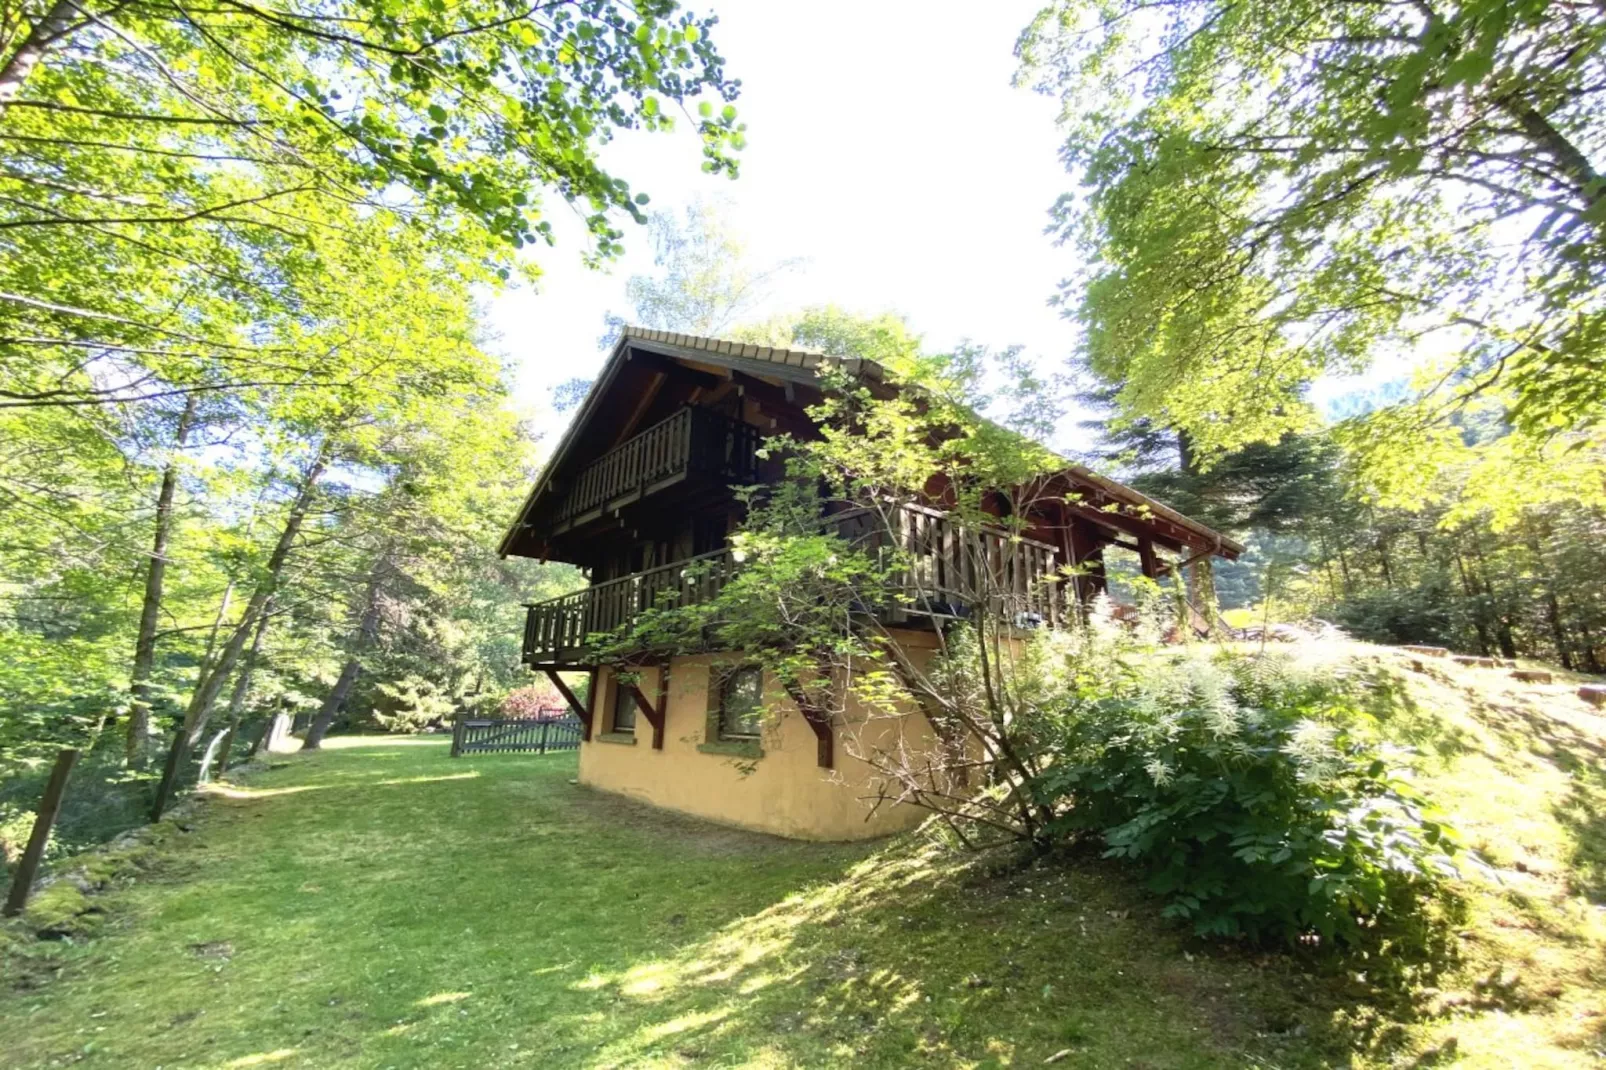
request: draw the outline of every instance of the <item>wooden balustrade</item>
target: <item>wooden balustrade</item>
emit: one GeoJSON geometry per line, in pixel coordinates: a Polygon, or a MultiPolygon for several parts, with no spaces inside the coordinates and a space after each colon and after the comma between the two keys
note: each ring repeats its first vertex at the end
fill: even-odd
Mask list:
{"type": "MultiPolygon", "coordinates": [[[[856,509],[832,515],[827,521],[847,542],[867,552],[899,552],[887,597],[874,598],[878,617],[890,625],[921,618],[970,616],[980,604],[1024,628],[1041,624],[1057,626],[1061,617],[1059,584],[1055,583],[1056,547],[993,528],[964,528],[943,511],[913,504],[890,510],[856,509]]],[[[653,605],[674,608],[697,604],[717,596],[738,566],[727,549],[622,577],[528,607],[523,648],[524,660],[531,665],[584,663],[589,635],[613,632],[653,605]]]]}
{"type": "Polygon", "coordinates": [[[526,664],[572,663],[583,658],[588,635],[611,632],[625,625],[649,607],[679,608],[715,598],[736,567],[729,550],[721,550],[594,585],[578,592],[528,606],[523,652],[526,664]]]}
{"type": "Polygon", "coordinates": [[[861,508],[835,515],[832,519],[842,537],[862,548],[896,548],[900,565],[891,578],[900,604],[885,614],[891,624],[922,616],[969,616],[978,605],[987,605],[990,611],[1026,626],[1040,623],[1059,624],[1061,596],[1054,576],[1057,565],[1057,547],[993,527],[965,528],[945,511],[912,503],[887,510],[861,508]]]}
{"type": "Polygon", "coordinates": [[[594,511],[614,508],[690,475],[704,475],[736,483],[752,481],[756,475],[756,452],[760,441],[758,429],[703,408],[687,407],[636,435],[579,471],[551,514],[553,527],[558,527],[594,511]]]}

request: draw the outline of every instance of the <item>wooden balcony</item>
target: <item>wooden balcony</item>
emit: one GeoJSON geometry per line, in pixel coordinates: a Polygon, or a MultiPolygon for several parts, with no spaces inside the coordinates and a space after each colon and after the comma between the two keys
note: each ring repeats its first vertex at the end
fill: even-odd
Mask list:
{"type": "Polygon", "coordinates": [[[727,485],[754,481],[757,470],[756,452],[760,442],[758,429],[706,409],[689,406],[618,445],[578,472],[552,511],[548,535],[557,535],[688,479],[702,477],[727,485]]]}
{"type": "MultiPolygon", "coordinates": [[[[1055,547],[992,528],[967,531],[940,510],[908,505],[885,512],[860,508],[833,515],[827,520],[847,541],[868,552],[901,549],[904,566],[894,575],[892,597],[877,598],[879,620],[891,625],[969,616],[983,601],[1021,627],[1056,626],[1060,621],[1061,592],[1052,577],[1057,564],[1055,547]]],[[[588,662],[588,637],[614,631],[648,608],[689,606],[714,598],[740,566],[726,549],[595,585],[574,593],[528,606],[522,658],[529,665],[574,665],[588,662]]]]}

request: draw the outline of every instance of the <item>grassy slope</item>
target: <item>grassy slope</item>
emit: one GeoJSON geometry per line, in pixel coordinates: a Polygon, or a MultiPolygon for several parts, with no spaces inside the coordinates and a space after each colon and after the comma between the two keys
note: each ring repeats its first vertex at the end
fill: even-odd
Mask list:
{"type": "Polygon", "coordinates": [[[852,847],[797,845],[679,819],[572,786],[573,757],[486,756],[452,762],[437,742],[353,741],[315,756],[295,757],[219,791],[182,830],[168,825],[139,879],[99,896],[108,922],[92,941],[41,945],[61,976],[29,988],[0,988],[0,1066],[415,1066],[1036,1065],[1063,1051],[1055,1065],[1168,1067],[1410,1062],[1424,1054],[1476,1066],[1587,1066],[1606,1045],[1606,925],[1601,906],[1606,720],[1552,690],[1507,690],[1502,674],[1434,667],[1442,679],[1415,674],[1391,729],[1429,751],[1431,778],[1505,882],[1473,889],[1452,967],[1401,1002],[1375,992],[1376,965],[1205,948],[1156,919],[1154,906],[1120,874],[1092,860],[997,871],[947,858],[914,842],[852,847]]]}

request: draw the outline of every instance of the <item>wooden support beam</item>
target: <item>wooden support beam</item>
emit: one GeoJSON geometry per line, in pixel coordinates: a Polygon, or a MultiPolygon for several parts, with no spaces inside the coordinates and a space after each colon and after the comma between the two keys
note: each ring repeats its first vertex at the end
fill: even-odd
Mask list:
{"type": "Polygon", "coordinates": [[[663,750],[663,737],[666,720],[670,669],[668,659],[659,664],[658,681],[657,706],[657,720],[654,724],[655,730],[653,748],[659,750],[663,750]]]}
{"type": "Polygon", "coordinates": [[[644,694],[636,684],[625,685],[642,715],[646,717],[653,730],[652,749],[663,750],[664,723],[663,688],[660,684],[660,705],[656,706],[649,702],[644,694]]]}
{"type": "Polygon", "coordinates": [[[834,735],[829,716],[813,713],[805,709],[803,711],[804,718],[817,737],[817,767],[829,769],[834,767],[834,735]]]}
{"type": "Polygon", "coordinates": [[[1195,552],[1191,555],[1181,559],[1174,563],[1162,562],[1160,566],[1159,575],[1163,577],[1174,572],[1180,574],[1182,570],[1194,564],[1215,554],[1215,549],[1206,549],[1195,552]]]}
{"type": "MultiPolygon", "coordinates": [[[[582,724],[582,740],[587,742],[591,741],[593,728],[591,711],[588,706],[581,704],[572,691],[561,678],[556,669],[548,668],[543,670],[555,687],[568,703],[582,724]]],[[[594,698],[596,674],[593,668],[592,673],[592,683],[589,697],[594,698]]]]}
{"type": "Polygon", "coordinates": [[[1156,554],[1153,540],[1145,536],[1139,536],[1138,541],[1138,550],[1143,576],[1153,579],[1159,578],[1160,574],[1159,568],[1160,563],[1156,554]]]}
{"type": "Polygon", "coordinates": [[[616,434],[608,449],[616,448],[633,435],[642,417],[657,395],[667,378],[663,371],[656,371],[628,418],[619,424],[616,434]]]}

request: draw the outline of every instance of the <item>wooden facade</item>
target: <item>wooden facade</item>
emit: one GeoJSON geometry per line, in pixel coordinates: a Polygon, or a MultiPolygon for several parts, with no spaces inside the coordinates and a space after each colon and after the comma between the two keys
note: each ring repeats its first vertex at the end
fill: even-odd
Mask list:
{"type": "MultiPolygon", "coordinates": [[[[779,466],[758,456],[764,437],[782,432],[805,437],[816,433],[805,409],[820,398],[815,371],[829,357],[634,328],[627,329],[501,547],[502,553],[570,562],[585,570],[590,583],[572,594],[528,606],[523,646],[525,663],[543,669],[589,667],[588,636],[616,629],[650,606],[690,604],[716,595],[739,566],[730,556],[726,537],[741,521],[741,506],[733,487],[776,480],[779,466]]],[[[1073,599],[1086,600],[1102,589],[1101,556],[1109,545],[1134,550],[1149,576],[1211,554],[1233,557],[1242,549],[1227,538],[1113,481],[1071,465],[1026,497],[1038,503],[1025,518],[1026,538],[992,529],[964,531],[941,508],[941,488],[927,488],[930,505],[911,505],[888,514],[857,508],[827,518],[844,537],[864,548],[899,546],[906,568],[897,579],[905,595],[886,623],[919,627],[968,614],[978,598],[1003,598],[1023,627],[1056,625],[1073,599]],[[1064,564],[1079,565],[1083,576],[1068,584],[1056,572],[1064,564]]],[[[889,390],[873,362],[851,360],[846,367],[879,390],[889,390]]]]}

